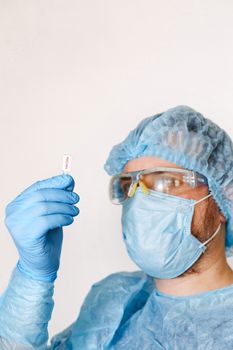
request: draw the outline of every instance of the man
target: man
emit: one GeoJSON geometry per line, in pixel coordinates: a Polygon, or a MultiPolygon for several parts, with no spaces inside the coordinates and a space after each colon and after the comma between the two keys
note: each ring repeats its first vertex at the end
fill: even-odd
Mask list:
{"type": "Polygon", "coordinates": [[[73,191],[74,182],[71,176],[59,176],[33,184],[8,205],[6,211],[6,224],[13,238],[19,253],[19,260],[8,286],[0,301],[0,338],[1,349],[117,349],[137,350],[146,349],[186,350],[233,349],[233,272],[226,261],[226,253],[231,256],[233,243],[232,213],[233,189],[233,147],[229,136],[216,125],[188,106],[177,106],[157,115],[145,119],[133,130],[123,142],[113,147],[104,168],[111,176],[111,199],[113,203],[122,204],[122,222],[123,236],[129,255],[142,271],[115,273],[93,285],[84,302],[77,320],[60,334],[52,338],[51,345],[47,346],[47,327],[53,308],[53,284],[57,276],[62,242],[62,226],[71,224],[78,211],[75,205],[79,198],[73,191]]]}

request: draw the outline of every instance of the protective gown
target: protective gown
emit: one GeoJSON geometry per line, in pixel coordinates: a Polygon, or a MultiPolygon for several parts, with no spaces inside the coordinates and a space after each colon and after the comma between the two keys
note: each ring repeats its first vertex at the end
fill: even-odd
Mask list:
{"type": "Polygon", "coordinates": [[[154,350],[206,350],[233,349],[233,285],[223,288],[186,297],[177,297],[163,294],[157,291],[153,279],[141,271],[131,272],[121,272],[110,275],[93,285],[84,302],[77,320],[61,333],[53,337],[48,346],[48,337],[47,326],[53,310],[53,283],[34,281],[15,268],[7,289],[1,297],[0,314],[0,350],[27,350],[31,349],[48,350],[90,350],[99,349],[154,350]]]}
{"type": "MultiPolygon", "coordinates": [[[[233,285],[223,288],[186,297],[178,297],[161,294],[156,289],[154,280],[143,272],[121,272],[113,274],[93,285],[82,306],[77,320],[61,333],[53,337],[49,345],[47,327],[53,311],[53,283],[36,281],[25,275],[16,268],[13,272],[9,285],[0,299],[0,350],[29,350],[33,349],[44,350],[141,350],[233,350],[233,285]]],[[[226,255],[233,256],[233,144],[228,135],[215,124],[190,107],[181,105],[143,120],[128,136],[124,141],[113,148],[105,165],[105,169],[110,176],[122,171],[127,161],[142,156],[156,156],[207,176],[209,188],[227,220],[226,231],[226,255]]]]}

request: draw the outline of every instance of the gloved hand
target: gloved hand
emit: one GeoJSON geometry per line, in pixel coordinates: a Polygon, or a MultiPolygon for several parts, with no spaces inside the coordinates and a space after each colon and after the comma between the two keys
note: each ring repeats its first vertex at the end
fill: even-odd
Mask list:
{"type": "Polygon", "coordinates": [[[73,192],[75,182],[71,175],[63,174],[48,179],[36,182],[21,193],[11,202],[6,206],[6,212],[5,223],[13,239],[19,254],[18,268],[24,273],[30,277],[37,280],[51,282],[56,279],[59,266],[63,235],[63,231],[62,226],[70,225],[74,220],[74,216],[78,215],[79,210],[74,204],[79,201],[79,196],[73,192]]]}

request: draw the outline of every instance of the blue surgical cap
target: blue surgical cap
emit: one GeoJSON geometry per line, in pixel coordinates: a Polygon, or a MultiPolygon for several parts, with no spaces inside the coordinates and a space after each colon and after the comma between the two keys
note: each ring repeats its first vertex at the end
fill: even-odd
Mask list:
{"type": "Polygon", "coordinates": [[[226,228],[226,240],[225,244],[227,256],[233,256],[233,144],[228,134],[216,124],[189,106],[183,105],[179,105],[166,111],[144,119],[128,135],[123,141],[113,147],[104,166],[104,168],[109,175],[114,175],[123,171],[124,167],[129,160],[144,156],[156,156],[188,169],[198,172],[206,176],[210,190],[219,207],[227,219],[226,228]]]}

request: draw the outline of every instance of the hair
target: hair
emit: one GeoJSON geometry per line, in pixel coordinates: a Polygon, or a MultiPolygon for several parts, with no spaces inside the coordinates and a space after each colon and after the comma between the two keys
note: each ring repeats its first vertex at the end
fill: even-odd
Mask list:
{"type": "MultiPolygon", "coordinates": [[[[205,209],[202,215],[203,219],[195,220],[195,215],[193,218],[191,229],[192,234],[202,243],[212,236],[216,229],[219,224],[218,219],[218,214],[222,211],[220,211],[219,207],[213,197],[210,197],[206,199],[205,209]]],[[[204,254],[202,254],[198,260],[193,264],[191,268],[190,268],[181,275],[179,275],[183,277],[187,275],[196,274],[200,273],[202,265],[204,260],[208,259],[211,255],[211,248],[210,250],[211,243],[213,243],[215,238],[211,241],[210,241],[204,254]]]]}

